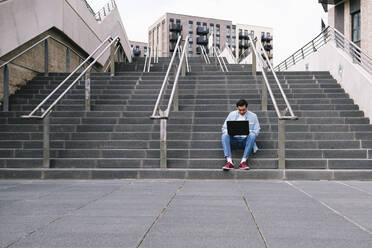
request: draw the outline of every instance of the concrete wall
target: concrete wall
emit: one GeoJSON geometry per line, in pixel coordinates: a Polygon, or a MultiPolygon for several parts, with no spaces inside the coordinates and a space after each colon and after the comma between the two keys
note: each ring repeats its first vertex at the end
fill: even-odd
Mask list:
{"type": "MultiPolygon", "coordinates": [[[[131,59],[131,51],[130,44],[119,13],[116,8],[101,22],[97,22],[92,14],[81,0],[50,0],[46,1],[40,0],[9,0],[0,4],[0,31],[2,38],[0,41],[0,60],[6,61],[47,35],[51,34],[60,40],[66,43],[76,50],[82,57],[86,57],[108,36],[119,36],[125,53],[130,61],[131,59]]],[[[10,66],[11,75],[10,82],[11,83],[10,92],[12,93],[38,73],[44,71],[44,45],[41,44],[16,60],[10,66]]],[[[66,48],[57,43],[50,41],[49,48],[49,72],[66,72],[66,67],[65,56],[66,52],[66,48]]],[[[109,50],[98,60],[99,64],[96,68],[97,70],[105,64],[109,56],[109,50]]],[[[79,57],[75,54],[71,53],[71,71],[79,64],[79,57]]],[[[0,92],[2,92],[2,78],[3,76],[2,69],[0,69],[0,92]]]]}
{"type": "MultiPolygon", "coordinates": [[[[26,42],[54,27],[60,30],[65,34],[86,52],[90,53],[109,35],[113,36],[118,35],[120,38],[126,54],[130,55],[130,44],[119,13],[116,8],[100,23],[96,21],[94,17],[81,0],[50,0],[46,1],[38,0],[9,0],[0,4],[0,32],[5,39],[1,39],[0,44],[0,57],[6,54],[20,46],[26,42]]],[[[102,65],[106,61],[108,54],[99,61],[102,65]]]]}
{"type": "MultiPolygon", "coordinates": [[[[360,45],[362,50],[366,52],[372,58],[372,0],[360,0],[361,24],[361,43],[360,45]]],[[[340,4],[344,5],[343,31],[344,35],[350,40],[352,40],[352,23],[350,11],[350,0],[348,0],[340,4]]],[[[328,22],[329,26],[335,27],[340,30],[339,23],[336,22],[338,18],[335,12],[336,6],[331,6],[328,11],[328,22]]]]}
{"type": "Polygon", "coordinates": [[[332,75],[341,85],[359,107],[372,122],[372,106],[371,102],[372,82],[372,76],[366,72],[363,68],[358,65],[353,63],[349,55],[340,49],[336,48],[335,44],[331,42],[318,49],[318,52],[311,55],[290,68],[290,70],[299,71],[305,71],[308,65],[308,70],[319,71],[329,71],[332,75]]]}

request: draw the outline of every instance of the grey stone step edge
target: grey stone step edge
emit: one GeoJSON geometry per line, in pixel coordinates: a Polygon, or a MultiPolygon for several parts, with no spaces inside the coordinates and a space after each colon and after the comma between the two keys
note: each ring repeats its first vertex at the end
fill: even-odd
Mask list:
{"type": "Polygon", "coordinates": [[[372,170],[333,170],[289,169],[285,170],[279,169],[257,169],[246,171],[235,170],[227,172],[217,169],[86,169],[82,168],[76,169],[54,169],[40,168],[32,169],[16,168],[14,169],[0,168],[0,179],[54,179],[77,179],[81,180],[102,179],[167,179],[196,180],[200,179],[233,180],[372,180],[372,170]]]}

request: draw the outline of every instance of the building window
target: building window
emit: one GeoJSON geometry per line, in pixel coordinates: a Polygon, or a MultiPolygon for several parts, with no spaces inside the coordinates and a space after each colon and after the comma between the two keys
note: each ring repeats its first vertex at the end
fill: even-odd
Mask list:
{"type": "Polygon", "coordinates": [[[267,31],[266,36],[268,38],[272,37],[269,35],[271,35],[269,31],[268,33],[267,31]]]}
{"type": "Polygon", "coordinates": [[[361,39],[361,34],[360,36],[361,31],[360,18],[360,11],[359,11],[352,14],[352,41],[355,42],[359,42],[361,39]]]}
{"type": "Polygon", "coordinates": [[[229,47],[230,45],[230,38],[226,38],[226,42],[229,47]]]}
{"type": "Polygon", "coordinates": [[[172,18],[170,18],[170,23],[173,24],[174,23],[174,19],[172,18]]]}
{"type": "Polygon", "coordinates": [[[265,32],[261,32],[261,38],[264,38],[265,36],[265,32]]]}
{"type": "Polygon", "coordinates": [[[217,36],[216,39],[216,43],[218,47],[220,43],[220,37],[217,36]]]}
{"type": "Polygon", "coordinates": [[[218,24],[216,24],[216,35],[218,35],[219,37],[220,33],[220,25],[218,24]]]}
{"type": "Polygon", "coordinates": [[[181,23],[180,19],[176,19],[176,24],[181,24],[181,23]]]}
{"type": "Polygon", "coordinates": [[[203,26],[207,27],[207,23],[203,23],[203,26]]]}
{"type": "Polygon", "coordinates": [[[229,37],[230,35],[230,26],[227,26],[226,28],[227,32],[226,36],[229,37]]]}
{"type": "Polygon", "coordinates": [[[236,45],[236,40],[234,39],[232,39],[232,46],[235,47],[236,45]]]}
{"type": "Polygon", "coordinates": [[[189,33],[193,33],[193,22],[191,21],[189,21],[189,33]]]}
{"type": "Polygon", "coordinates": [[[210,33],[212,34],[213,33],[214,35],[214,24],[210,24],[210,33]]]}
{"type": "Polygon", "coordinates": [[[232,27],[232,36],[233,38],[236,37],[236,27],[234,24],[232,27]]]}
{"type": "Polygon", "coordinates": [[[200,22],[197,22],[197,23],[198,28],[201,24],[200,22]]]}
{"type": "Polygon", "coordinates": [[[254,29],[253,31],[252,29],[250,34],[252,39],[254,39],[254,29]]]}

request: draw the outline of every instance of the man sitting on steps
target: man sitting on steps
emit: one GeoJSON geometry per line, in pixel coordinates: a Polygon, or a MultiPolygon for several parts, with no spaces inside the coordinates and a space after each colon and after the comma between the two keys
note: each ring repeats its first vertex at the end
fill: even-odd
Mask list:
{"type": "Polygon", "coordinates": [[[251,168],[247,165],[247,160],[253,149],[254,154],[258,149],[258,148],[255,142],[260,130],[260,126],[258,120],[257,115],[252,112],[248,111],[248,104],[246,100],[239,100],[236,104],[237,110],[230,112],[224,123],[222,127],[222,144],[226,160],[226,164],[221,169],[226,170],[234,169],[234,165],[232,159],[231,148],[239,148],[244,149],[243,156],[239,168],[240,169],[247,170],[251,168]],[[227,121],[235,121],[238,120],[249,120],[249,135],[242,135],[230,136],[227,131],[227,121]]]}

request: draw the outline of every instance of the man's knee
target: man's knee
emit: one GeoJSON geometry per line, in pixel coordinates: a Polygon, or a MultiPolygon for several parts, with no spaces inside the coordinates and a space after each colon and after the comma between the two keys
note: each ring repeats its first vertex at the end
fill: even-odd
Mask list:
{"type": "Polygon", "coordinates": [[[222,138],[221,136],[222,140],[229,138],[231,137],[226,133],[222,134],[222,138]]]}
{"type": "Polygon", "coordinates": [[[253,139],[257,139],[255,138],[257,137],[255,133],[250,132],[249,134],[249,138],[253,139]]]}

